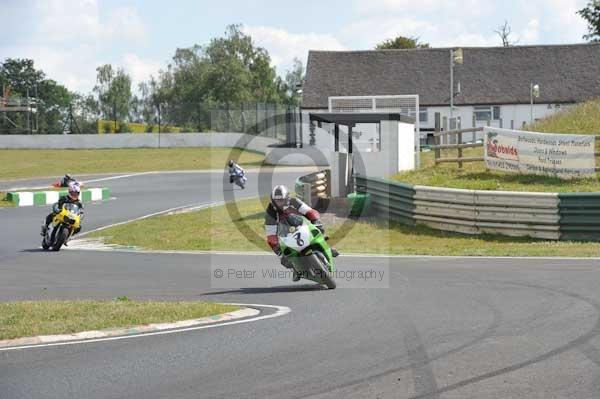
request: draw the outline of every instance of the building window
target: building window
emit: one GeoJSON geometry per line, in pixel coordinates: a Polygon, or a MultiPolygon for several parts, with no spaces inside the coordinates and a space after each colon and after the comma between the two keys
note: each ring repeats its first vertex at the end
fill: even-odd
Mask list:
{"type": "Polygon", "coordinates": [[[493,111],[493,120],[500,120],[500,106],[494,106],[492,107],[493,111]]]}
{"type": "Polygon", "coordinates": [[[476,106],[474,107],[474,111],[475,119],[478,121],[486,121],[491,119],[491,108],[488,106],[476,106]]]}
{"type": "Polygon", "coordinates": [[[427,123],[428,121],[428,117],[427,108],[425,108],[421,107],[420,109],[419,107],[419,122],[423,123],[427,123]]]}
{"type": "Polygon", "coordinates": [[[474,106],[474,113],[476,121],[499,120],[500,118],[500,106],[474,106]]]}

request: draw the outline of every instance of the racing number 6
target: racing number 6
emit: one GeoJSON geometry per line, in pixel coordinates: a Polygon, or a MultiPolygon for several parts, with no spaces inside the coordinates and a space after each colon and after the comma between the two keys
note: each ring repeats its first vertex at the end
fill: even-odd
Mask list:
{"type": "Polygon", "coordinates": [[[298,232],[293,236],[296,240],[296,242],[298,246],[303,246],[304,244],[304,240],[301,239],[301,234],[302,233],[298,232]]]}

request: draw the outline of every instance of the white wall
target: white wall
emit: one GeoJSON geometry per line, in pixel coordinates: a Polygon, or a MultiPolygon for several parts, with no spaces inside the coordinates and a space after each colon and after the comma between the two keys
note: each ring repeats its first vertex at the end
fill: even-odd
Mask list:
{"type": "MultiPolygon", "coordinates": [[[[530,105],[522,104],[517,105],[500,105],[500,117],[503,121],[503,128],[511,128],[511,121],[513,121],[515,130],[520,128],[524,122],[529,124],[530,120],[530,105]]],[[[556,104],[534,104],[533,109],[533,115],[534,119],[540,119],[566,108],[573,104],[561,104],[557,106],[556,104]]],[[[450,117],[450,106],[436,106],[434,107],[421,107],[427,109],[427,122],[421,122],[421,128],[433,129],[435,126],[435,113],[440,112],[442,117],[450,117]]],[[[474,106],[460,106],[454,108],[453,117],[461,116],[462,122],[462,127],[472,127],[472,117],[474,110],[474,106]]],[[[492,125],[499,128],[499,121],[493,119],[492,125]]],[[[486,126],[486,121],[478,121],[477,126],[486,126]]]]}
{"type": "Polygon", "coordinates": [[[353,151],[352,155],[354,168],[354,173],[374,177],[385,177],[390,176],[400,171],[413,170],[415,166],[414,147],[414,125],[395,121],[381,121],[381,152],[363,152],[353,151]]]}
{"type": "Polygon", "coordinates": [[[269,145],[281,142],[271,138],[235,133],[166,133],[162,134],[152,133],[124,133],[122,134],[98,134],[76,135],[0,135],[0,149],[90,149],[113,148],[154,148],[185,147],[240,147],[265,153],[270,150],[269,145]]]}

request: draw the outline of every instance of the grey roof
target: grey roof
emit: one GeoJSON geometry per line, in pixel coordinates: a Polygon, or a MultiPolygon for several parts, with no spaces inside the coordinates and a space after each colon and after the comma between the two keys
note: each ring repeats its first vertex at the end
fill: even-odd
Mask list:
{"type": "MultiPolygon", "coordinates": [[[[500,47],[485,48],[481,47],[463,48],[464,63],[454,67],[454,79],[461,82],[461,93],[455,97],[455,105],[498,104],[528,104],[530,100],[530,83],[540,84],[540,98],[535,102],[548,103],[573,103],[600,96],[600,43],[588,44],[500,47]]],[[[302,108],[328,108],[328,96],[390,95],[407,94],[420,94],[420,105],[449,105],[450,48],[435,48],[429,49],[352,51],[309,51],[306,76],[303,91],[302,108]]]]}

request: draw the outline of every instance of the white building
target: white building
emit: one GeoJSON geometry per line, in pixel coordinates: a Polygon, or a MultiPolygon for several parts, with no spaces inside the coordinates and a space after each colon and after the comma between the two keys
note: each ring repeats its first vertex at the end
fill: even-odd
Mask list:
{"type": "Polygon", "coordinates": [[[568,106],[591,98],[600,97],[600,43],[565,45],[463,48],[463,63],[454,66],[454,108],[451,116],[450,109],[450,53],[452,49],[444,48],[397,50],[348,51],[309,51],[306,78],[303,87],[302,109],[306,112],[328,110],[328,97],[339,96],[406,95],[418,94],[420,103],[419,116],[421,136],[424,142],[426,133],[434,130],[434,114],[438,112],[449,120],[452,116],[463,128],[472,126],[474,117],[476,126],[486,125],[489,119],[492,126],[519,129],[531,119],[540,119],[568,106]],[[540,94],[531,108],[531,84],[539,84],[540,94]]]}

